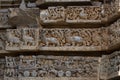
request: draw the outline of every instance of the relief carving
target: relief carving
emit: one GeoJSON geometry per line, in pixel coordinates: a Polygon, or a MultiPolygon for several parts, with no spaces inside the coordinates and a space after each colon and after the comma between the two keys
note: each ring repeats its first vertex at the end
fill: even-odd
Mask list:
{"type": "Polygon", "coordinates": [[[41,10],[40,14],[40,18],[43,24],[44,23],[50,23],[65,22],[70,22],[68,23],[75,22],[81,22],[85,20],[88,21],[86,20],[90,21],[88,20],[94,20],[92,21],[96,20],[100,20],[101,18],[101,7],[98,7],[94,6],[96,7],[92,6],[87,7],[83,6],[85,7],[77,6],[69,6],[66,8],[65,8],[61,6],[56,6],[58,7],[48,7],[48,9],[42,10],[41,10]]]}
{"type": "Polygon", "coordinates": [[[80,36],[81,34],[81,30],[72,30],[72,32],[69,28],[68,31],[67,29],[65,33],[66,43],[65,41],[66,45],[68,45],[72,46],[70,45],[75,46],[79,46],[84,45],[82,43],[84,39],[80,36]]]}
{"type": "Polygon", "coordinates": [[[21,49],[36,49],[38,45],[38,31],[39,30],[35,29],[30,28],[32,29],[27,28],[26,29],[22,29],[22,40],[21,49]]]}
{"type": "Polygon", "coordinates": [[[0,9],[0,28],[6,28],[10,27],[10,24],[9,26],[7,22],[8,20],[8,10],[6,10],[2,9],[1,11],[0,9]]]}
{"type": "Polygon", "coordinates": [[[6,48],[6,50],[19,50],[21,41],[21,30],[19,29],[8,29],[6,34],[7,34],[6,48]]]}
{"type": "Polygon", "coordinates": [[[111,43],[108,45],[116,45],[114,44],[119,43],[120,37],[120,26],[119,28],[120,24],[120,20],[117,20],[117,21],[110,25],[109,30],[110,38],[109,42],[111,43]]]}
{"type": "Polygon", "coordinates": [[[71,6],[67,7],[67,13],[66,11],[67,17],[66,15],[67,19],[66,17],[66,22],[80,22],[82,20],[100,20],[101,18],[100,11],[101,13],[101,8],[99,7],[91,7],[93,6],[87,7],[82,7],[74,6],[71,6]]]}
{"type": "Polygon", "coordinates": [[[113,52],[112,54],[103,56],[102,58],[101,67],[101,78],[108,79],[113,78],[119,76],[120,66],[120,52],[118,51],[113,52]]]}
{"type": "Polygon", "coordinates": [[[45,23],[54,22],[60,22],[64,21],[65,17],[65,12],[64,7],[60,6],[56,6],[58,7],[48,7],[48,9],[46,10],[42,10],[40,13],[40,17],[41,21],[45,23]]]}
{"type": "Polygon", "coordinates": [[[7,57],[6,55],[5,60],[5,73],[4,71],[5,77],[16,77],[17,75],[17,62],[15,58],[16,57],[7,57]]]}
{"type": "Polygon", "coordinates": [[[5,42],[7,38],[6,33],[5,35],[5,31],[0,30],[0,50],[5,50],[5,44],[6,46],[5,42]]]}
{"type": "Polygon", "coordinates": [[[69,29],[67,28],[63,29],[57,28],[49,29],[45,28],[47,29],[39,29],[29,28],[25,28],[23,29],[9,29],[8,28],[7,33],[6,50],[35,50],[47,47],[56,47],[54,48],[61,47],[70,47],[68,48],[75,46],[80,48],[81,47],[94,47],[94,49],[98,49],[100,50],[102,45],[103,46],[106,45],[105,42],[107,39],[103,40],[103,42],[101,41],[104,36],[103,36],[102,32],[103,32],[101,28],[95,28],[91,29],[89,28],[73,29],[69,29]]]}
{"type": "Polygon", "coordinates": [[[59,47],[63,46],[67,47],[65,46],[75,46],[79,47],[84,46],[101,46],[101,37],[102,39],[101,32],[102,32],[101,29],[95,28],[97,29],[84,29],[86,28],[80,29],[70,29],[64,28],[66,29],[45,29],[40,31],[40,34],[42,34],[39,38],[39,44],[41,44],[41,47],[47,46],[46,47],[52,46],[56,47],[55,46],[59,47]]]}
{"type": "Polygon", "coordinates": [[[108,17],[107,18],[111,17],[111,13],[113,15],[118,12],[119,8],[118,5],[119,7],[119,0],[113,0],[109,1],[105,1],[107,2],[102,6],[104,6],[103,11],[104,9],[104,17],[108,17]]]}

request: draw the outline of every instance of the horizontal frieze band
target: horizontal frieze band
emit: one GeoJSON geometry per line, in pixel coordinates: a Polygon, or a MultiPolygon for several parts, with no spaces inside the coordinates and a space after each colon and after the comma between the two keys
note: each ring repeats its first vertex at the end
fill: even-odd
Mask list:
{"type": "MultiPolygon", "coordinates": [[[[60,51],[58,50],[68,51],[66,50],[75,51],[90,51],[88,50],[96,51],[100,51],[107,48],[107,44],[106,46],[103,37],[105,35],[101,34],[106,30],[104,29],[99,28],[89,29],[84,28],[82,29],[67,29],[69,28],[63,29],[58,28],[48,29],[43,29],[29,28],[25,28],[23,29],[9,29],[8,28],[6,37],[7,35],[6,47],[6,48],[4,49],[13,51],[16,50],[47,50],[53,50],[60,51]],[[104,46],[104,48],[101,47],[104,46]]],[[[109,34],[103,33],[107,35],[109,34]]]]}
{"type": "Polygon", "coordinates": [[[101,77],[104,78],[109,79],[117,77],[120,77],[120,51],[114,51],[116,52],[111,53],[113,54],[107,55],[102,56],[101,63],[101,77]]]}
{"type": "Polygon", "coordinates": [[[7,31],[3,30],[0,31],[0,41],[1,39],[0,48],[2,50],[18,51],[23,50],[48,50],[53,51],[51,50],[58,51],[93,51],[99,51],[108,50],[117,47],[119,47],[120,41],[120,29],[119,31],[120,20],[118,20],[112,24],[108,27],[96,28],[75,28],[77,29],[69,28],[50,28],[52,29],[46,28],[41,29],[37,28],[31,28],[7,29],[7,31]]]}
{"type": "Polygon", "coordinates": [[[44,78],[51,78],[49,79],[55,78],[59,80],[60,79],[64,79],[65,77],[65,80],[68,78],[69,79],[79,79],[77,78],[84,79],[93,79],[97,80],[99,73],[99,61],[100,57],[96,57],[80,56],[63,56],[43,55],[36,55],[38,56],[31,55],[27,56],[21,55],[19,56],[14,57],[10,56],[5,56],[5,58],[0,58],[1,65],[0,66],[0,77],[3,77],[4,79],[5,80],[18,79],[23,80],[30,79],[30,80],[34,78],[38,79],[43,78],[45,80],[44,78]]]}

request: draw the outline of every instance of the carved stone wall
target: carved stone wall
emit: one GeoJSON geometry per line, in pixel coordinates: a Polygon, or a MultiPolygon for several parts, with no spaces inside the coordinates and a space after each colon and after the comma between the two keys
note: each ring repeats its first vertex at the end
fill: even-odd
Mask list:
{"type": "Polygon", "coordinates": [[[100,0],[95,0],[95,2],[92,0],[37,0],[38,2],[41,1],[39,8],[26,8],[24,0],[22,0],[23,6],[27,9],[17,8],[10,8],[5,12],[0,10],[0,53],[2,53],[5,55],[0,55],[0,80],[98,80],[102,79],[105,80],[120,76],[120,52],[118,51],[108,55],[103,55],[103,51],[109,52],[110,48],[113,48],[120,45],[120,21],[119,17],[120,7],[120,0],[105,0],[105,2],[100,0]],[[60,51],[64,52],[58,55],[56,53],[60,51]],[[76,50],[79,56],[75,56],[76,50]],[[38,55],[43,53],[42,52],[48,55],[38,55]],[[94,54],[83,54],[89,52],[94,54]],[[9,23],[11,27],[7,28],[9,23]],[[54,4],[56,1],[59,5],[54,4]],[[51,52],[55,54],[56,55],[51,55],[51,52]],[[65,5],[64,2],[68,4],[70,5],[65,5]],[[7,52],[10,54],[5,54],[7,52]],[[73,3],[71,6],[71,2],[73,3]],[[84,56],[80,56],[81,54],[84,56]]]}
{"type": "Polygon", "coordinates": [[[26,28],[24,29],[9,29],[8,28],[7,33],[6,50],[55,50],[74,50],[72,51],[81,50],[98,50],[102,50],[102,46],[106,47],[107,49],[107,44],[106,42],[107,38],[105,39],[102,38],[107,36],[107,32],[105,30],[104,28],[95,28],[91,29],[89,28],[73,29],[66,28],[64,29],[57,28],[49,29],[40,29],[26,28]],[[74,48],[72,47],[76,47],[76,49],[74,48]],[[101,33],[105,32],[104,34],[101,33]],[[106,36],[104,36],[105,34],[106,36]]]}
{"type": "Polygon", "coordinates": [[[5,43],[7,38],[6,33],[4,30],[0,30],[0,50],[5,50],[5,46],[6,44],[5,43]]]}
{"type": "MultiPolygon", "coordinates": [[[[50,56],[41,55],[33,56],[35,55],[25,56],[22,55],[17,57],[6,56],[4,60],[5,60],[5,66],[0,65],[5,69],[5,72],[2,68],[1,73],[2,71],[5,73],[0,75],[4,75],[4,80],[17,80],[15,79],[22,80],[26,80],[30,79],[35,78],[34,80],[45,78],[45,80],[47,80],[47,78],[54,79],[52,78],[56,78],[56,80],[63,79],[61,78],[69,80],[70,79],[75,80],[73,79],[78,80],[80,77],[81,79],[82,80],[89,80],[90,77],[92,80],[96,80],[98,79],[99,71],[99,63],[100,65],[99,59],[101,58],[97,57],[77,56],[56,56],[48,55],[50,56]]],[[[3,62],[2,60],[1,62],[3,62]]]]}
{"type": "Polygon", "coordinates": [[[120,51],[117,51],[113,52],[113,53],[109,55],[105,55],[102,57],[101,64],[101,78],[105,79],[109,79],[120,76],[120,51]]]}
{"type": "Polygon", "coordinates": [[[107,17],[113,17],[111,16],[115,14],[115,13],[119,11],[120,7],[119,9],[119,3],[120,1],[118,0],[113,0],[109,1],[105,1],[107,2],[104,4],[104,12],[105,10],[104,16],[107,17]],[[111,15],[111,14],[112,14],[112,15],[111,15]]]}
{"type": "Polygon", "coordinates": [[[96,22],[98,19],[98,22],[100,22],[99,20],[101,20],[101,7],[91,6],[87,7],[89,6],[69,6],[66,8],[65,8],[62,6],[58,6],[54,7],[48,7],[48,9],[42,10],[40,12],[40,16],[41,22],[46,23],[57,23],[62,22],[71,23],[86,22],[96,22]]]}
{"type": "Polygon", "coordinates": [[[109,36],[110,34],[109,40],[110,44],[109,42],[109,46],[113,46],[120,43],[120,19],[117,20],[117,21],[110,25],[109,30],[109,36]]]}

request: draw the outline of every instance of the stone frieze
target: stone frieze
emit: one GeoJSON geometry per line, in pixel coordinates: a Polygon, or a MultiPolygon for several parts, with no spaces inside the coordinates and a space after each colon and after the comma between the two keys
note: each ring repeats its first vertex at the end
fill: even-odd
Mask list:
{"type": "Polygon", "coordinates": [[[101,50],[101,46],[108,46],[103,44],[105,43],[101,41],[102,39],[102,29],[100,28],[96,28],[92,29],[88,28],[76,29],[67,29],[69,28],[62,29],[58,28],[48,29],[43,29],[39,30],[38,28],[36,29],[30,28],[26,28],[24,29],[8,29],[7,32],[8,38],[6,42],[6,50],[14,50],[12,51],[17,50],[74,50],[72,51],[77,50],[84,50],[82,51],[91,50],[101,50]],[[74,48],[72,47],[76,47],[76,49],[74,48]]]}
{"type": "Polygon", "coordinates": [[[85,79],[85,80],[90,78],[94,80],[97,80],[99,73],[99,59],[100,59],[99,57],[95,57],[79,56],[56,56],[48,55],[50,56],[41,55],[33,56],[35,55],[25,56],[21,55],[17,57],[6,56],[5,59],[5,65],[3,70],[1,71],[4,71],[4,80],[12,80],[16,79],[25,80],[34,78],[39,79],[39,78],[44,79],[45,77],[45,80],[49,77],[51,78],[49,79],[56,78],[56,80],[59,80],[59,78],[68,79],[73,79],[77,80],[80,76],[82,80],[85,79]],[[10,65],[7,64],[9,63],[10,65]]]}
{"type": "Polygon", "coordinates": [[[8,20],[8,13],[9,15],[8,11],[5,10],[5,11],[0,10],[0,28],[6,28],[10,27],[10,24],[9,26],[7,22],[8,20]]]}
{"type": "Polygon", "coordinates": [[[114,52],[112,54],[108,55],[104,55],[101,60],[102,64],[101,62],[101,75],[102,77],[100,78],[108,79],[120,76],[119,72],[120,74],[120,52],[118,51],[114,52]]]}
{"type": "Polygon", "coordinates": [[[93,6],[88,6],[90,7],[86,6],[69,6],[66,8],[65,8],[62,6],[58,6],[54,7],[48,7],[48,9],[42,10],[40,11],[40,15],[41,23],[57,23],[61,22],[68,23],[75,23],[84,22],[82,23],[87,22],[101,22],[101,11],[102,11],[101,7],[93,6]]]}

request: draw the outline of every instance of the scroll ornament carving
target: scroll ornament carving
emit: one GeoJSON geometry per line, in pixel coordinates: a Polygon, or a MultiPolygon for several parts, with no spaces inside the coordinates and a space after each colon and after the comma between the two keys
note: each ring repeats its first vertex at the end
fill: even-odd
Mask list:
{"type": "Polygon", "coordinates": [[[100,20],[101,18],[101,7],[95,7],[91,6],[87,7],[75,6],[69,6],[66,8],[65,8],[61,6],[56,6],[58,7],[48,7],[48,9],[42,10],[41,10],[40,14],[40,18],[43,23],[58,22],[78,22],[82,20],[100,20]]]}
{"type": "MultiPolygon", "coordinates": [[[[106,43],[101,41],[103,37],[102,32],[103,32],[101,28],[96,28],[90,29],[90,28],[74,29],[67,29],[69,28],[62,29],[58,28],[50,29],[42,29],[42,30],[30,28],[25,28],[27,29],[9,29],[8,28],[7,33],[6,50],[34,50],[38,49],[38,47],[67,47],[74,47],[72,46],[80,47],[84,47],[82,46],[86,47],[90,46],[97,47],[104,46],[105,44],[106,43]]],[[[108,39],[104,40],[105,41],[108,39]]]]}
{"type": "Polygon", "coordinates": [[[6,55],[5,60],[5,77],[16,77],[17,75],[17,60],[13,57],[7,57],[6,55]]]}
{"type": "Polygon", "coordinates": [[[46,56],[42,55],[34,56],[35,55],[28,56],[24,56],[22,55],[18,57],[6,57],[6,61],[5,65],[6,63],[5,72],[5,78],[9,77],[11,78],[16,77],[14,78],[31,77],[61,77],[89,77],[93,78],[96,77],[97,79],[98,73],[98,69],[97,69],[99,65],[99,61],[98,63],[99,58],[93,57],[79,57],[71,56],[73,57],[67,56],[46,56]],[[16,66],[18,67],[12,67],[15,66],[17,65],[15,65],[14,64],[14,63],[18,65],[16,66]]]}
{"type": "Polygon", "coordinates": [[[40,19],[44,22],[46,23],[51,22],[59,22],[64,21],[65,15],[65,11],[64,7],[60,6],[56,7],[50,7],[46,10],[42,10],[40,13],[40,19]]]}
{"type": "Polygon", "coordinates": [[[41,46],[45,46],[49,47],[50,46],[55,46],[53,47],[58,46],[58,47],[61,46],[79,46],[77,47],[84,46],[97,46],[101,45],[101,37],[102,39],[100,32],[101,34],[101,29],[63,29],[65,30],[61,29],[45,29],[43,30],[39,33],[43,33],[42,34],[40,37],[39,43],[41,43],[41,46]],[[96,36],[98,37],[95,37],[96,36]]]}
{"type": "Polygon", "coordinates": [[[37,44],[35,43],[36,37],[36,33],[35,29],[23,29],[22,32],[23,32],[22,41],[23,43],[22,44],[26,46],[35,46],[37,44]]]}
{"type": "Polygon", "coordinates": [[[38,17],[39,12],[38,14],[39,10],[39,9],[36,8],[32,9],[26,9],[25,11],[19,8],[9,8],[9,13],[8,18],[9,16],[8,23],[9,24],[12,26],[19,28],[37,28],[39,23],[39,18],[38,20],[39,15],[38,17]]]}
{"type": "Polygon", "coordinates": [[[75,6],[71,6],[67,8],[67,13],[66,11],[67,17],[68,22],[70,20],[78,20],[76,21],[83,20],[99,20],[101,18],[100,13],[101,10],[100,7],[79,7],[75,6]]]}
{"type": "Polygon", "coordinates": [[[4,24],[2,25],[6,24],[6,23],[8,20],[8,13],[0,13],[0,24],[4,24]]]}
{"type": "Polygon", "coordinates": [[[112,1],[108,1],[108,3],[104,4],[104,13],[105,11],[104,15],[106,15],[103,17],[110,17],[112,13],[113,14],[117,12],[118,12],[119,8],[118,5],[119,7],[119,0],[110,0],[112,1]]]}

